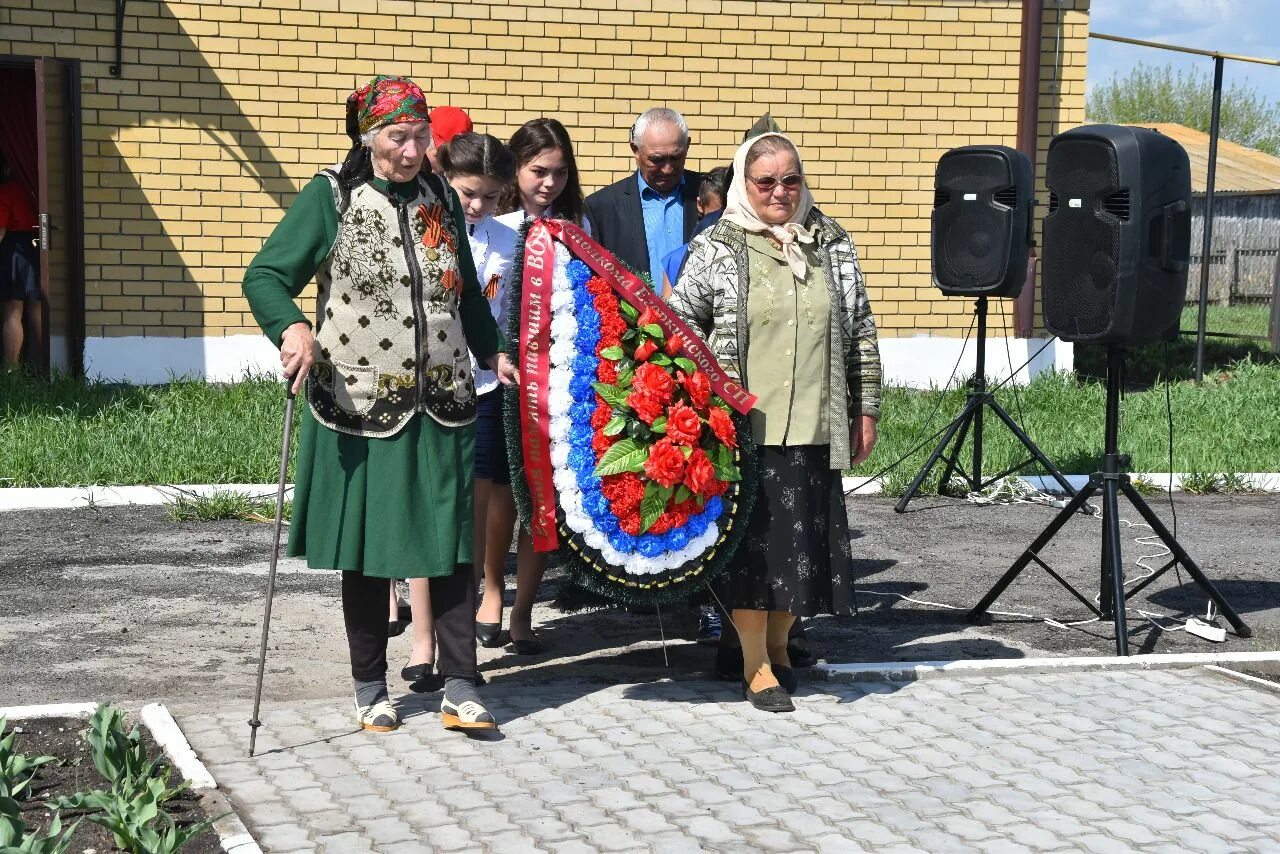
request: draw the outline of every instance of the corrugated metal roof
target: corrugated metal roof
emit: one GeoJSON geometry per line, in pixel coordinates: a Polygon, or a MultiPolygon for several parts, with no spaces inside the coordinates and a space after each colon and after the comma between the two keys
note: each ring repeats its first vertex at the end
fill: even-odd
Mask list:
{"type": "MultiPolygon", "coordinates": [[[[1219,137],[1215,183],[1215,192],[1280,192],[1280,158],[1243,146],[1219,137]]],[[[1206,186],[1210,136],[1206,133],[1174,122],[1133,125],[1151,128],[1174,139],[1184,147],[1190,160],[1193,193],[1205,193],[1206,186]]]]}

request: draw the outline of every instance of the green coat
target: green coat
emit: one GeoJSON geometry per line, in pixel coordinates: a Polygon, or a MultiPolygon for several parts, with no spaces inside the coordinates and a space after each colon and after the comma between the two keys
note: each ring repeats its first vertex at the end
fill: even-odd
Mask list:
{"type": "MultiPolygon", "coordinates": [[[[370,576],[394,578],[434,577],[452,574],[458,565],[473,562],[473,506],[474,424],[447,427],[421,414],[413,416],[399,433],[383,439],[344,434],[318,424],[307,405],[299,405],[301,433],[295,467],[295,489],[287,555],[305,556],[310,567],[362,572],[370,576]]],[[[303,189],[247,270],[242,288],[259,326],[278,347],[284,330],[298,321],[311,323],[294,302],[330,253],[338,233],[339,219],[329,180],[319,175],[303,189]]],[[[452,205],[462,290],[459,312],[468,347],[482,363],[500,349],[501,339],[476,277],[459,204],[452,205]]],[[[413,184],[389,186],[388,191],[413,196],[413,184]]]]}

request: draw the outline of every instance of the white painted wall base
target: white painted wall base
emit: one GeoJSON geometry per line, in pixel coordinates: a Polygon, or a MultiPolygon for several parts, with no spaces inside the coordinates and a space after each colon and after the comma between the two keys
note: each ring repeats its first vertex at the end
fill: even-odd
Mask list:
{"type": "MultiPolygon", "coordinates": [[[[280,375],[278,350],[261,335],[239,335],[226,337],[184,338],[152,337],[88,338],[85,343],[85,373],[91,378],[147,384],[163,383],[175,378],[192,378],[215,382],[236,381],[250,374],[280,375]]],[[[961,381],[974,372],[977,343],[954,337],[917,336],[908,338],[882,338],[879,343],[887,384],[920,388],[941,387],[961,381]],[[959,360],[955,381],[950,380],[952,369],[959,360]]],[[[1073,365],[1073,345],[1043,338],[1024,339],[999,337],[987,339],[987,375],[995,381],[1006,377],[1041,347],[1045,348],[1015,379],[1021,384],[1045,370],[1070,371],[1073,365]]]]}
{"type": "MultiPolygon", "coordinates": [[[[953,337],[916,336],[908,338],[881,338],[879,343],[886,385],[920,388],[941,388],[960,384],[974,372],[976,365],[976,341],[953,337]]],[[[988,378],[997,381],[1005,378],[1040,350],[1039,355],[1018,372],[1014,382],[1024,384],[1044,371],[1069,371],[1073,369],[1074,345],[1055,339],[1037,338],[989,337],[987,341],[986,372],[988,378]]]]}
{"type": "Polygon", "coordinates": [[[176,378],[201,379],[212,382],[241,381],[246,375],[281,374],[278,350],[263,335],[237,335],[224,337],[180,338],[162,337],[87,337],[85,344],[85,374],[89,378],[145,384],[164,383],[176,378]]]}

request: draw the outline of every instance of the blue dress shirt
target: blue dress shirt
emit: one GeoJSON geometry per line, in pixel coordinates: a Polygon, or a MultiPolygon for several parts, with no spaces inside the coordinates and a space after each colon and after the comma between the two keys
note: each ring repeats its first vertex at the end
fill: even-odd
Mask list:
{"type": "Polygon", "coordinates": [[[662,196],[647,184],[638,169],[637,178],[641,202],[652,283],[655,291],[660,292],[663,268],[662,261],[669,253],[684,244],[684,213],[681,192],[684,186],[684,176],[668,195],[662,196]]]}

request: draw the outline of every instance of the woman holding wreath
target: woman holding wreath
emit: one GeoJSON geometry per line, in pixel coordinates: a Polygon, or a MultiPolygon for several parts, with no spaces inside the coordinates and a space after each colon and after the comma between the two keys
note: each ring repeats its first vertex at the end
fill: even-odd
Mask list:
{"type": "Polygon", "coordinates": [[[476,278],[460,203],[447,184],[423,165],[431,139],[427,99],[420,88],[408,78],[378,76],[347,98],[346,129],[354,144],[343,164],[322,171],[304,188],[247,270],[243,290],[264,333],[280,346],[283,368],[295,391],[305,388],[288,554],[306,557],[309,567],[341,570],[342,603],[354,683],[357,722],[367,730],[390,731],[400,723],[386,686],[387,605],[390,579],[428,577],[438,640],[439,674],[446,679],[440,713],[447,729],[494,729],[497,722],[481,703],[476,688],[472,486],[476,400],[470,353],[509,384],[516,371],[500,351],[501,337],[476,278]],[[293,302],[313,276],[318,284],[315,327],[293,302]]]}
{"type": "Polygon", "coordinates": [[[794,143],[781,133],[767,133],[744,142],[738,150],[724,214],[716,225],[694,239],[669,305],[708,342],[723,367],[759,399],[748,420],[761,460],[760,488],[744,542],[724,578],[725,602],[743,646],[743,694],[753,706],[766,711],[792,711],[796,679],[787,654],[788,631],[797,616],[854,613],[854,601],[849,529],[841,482],[841,471],[868,458],[876,441],[880,399],[880,366],[875,327],[853,241],[844,229],[814,206],[794,143]]]}

